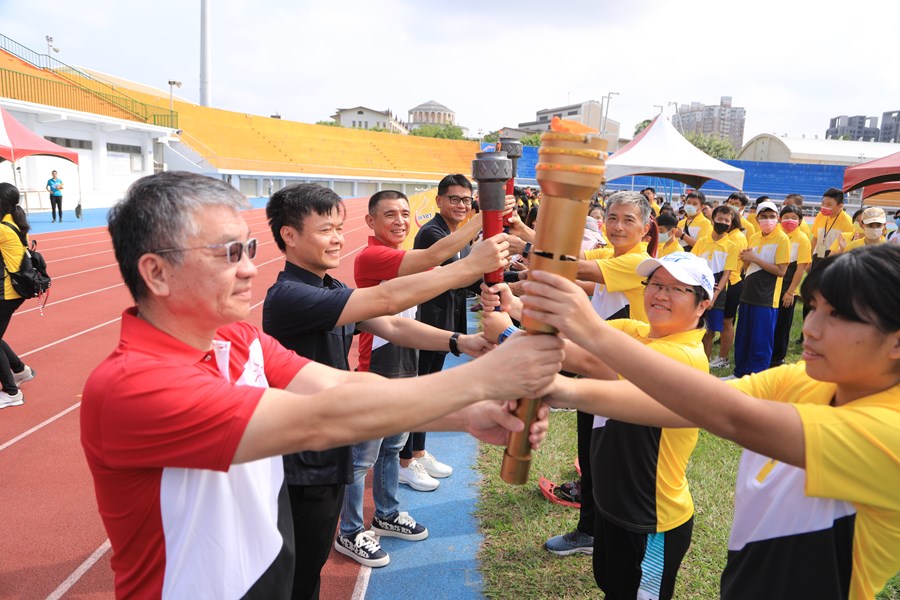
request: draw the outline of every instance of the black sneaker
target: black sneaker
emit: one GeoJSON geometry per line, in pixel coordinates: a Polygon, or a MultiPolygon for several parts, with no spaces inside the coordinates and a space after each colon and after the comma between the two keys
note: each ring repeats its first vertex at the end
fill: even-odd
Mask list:
{"type": "Polygon", "coordinates": [[[353,536],[346,536],[339,534],[334,544],[335,549],[346,556],[365,566],[372,567],[382,567],[390,563],[389,555],[381,547],[375,534],[371,531],[362,531],[353,536]]]}
{"type": "Polygon", "coordinates": [[[381,519],[376,516],[372,520],[372,531],[379,536],[385,536],[394,537],[411,541],[419,541],[428,538],[428,529],[419,524],[406,512],[401,511],[392,517],[387,519],[381,519]]]}

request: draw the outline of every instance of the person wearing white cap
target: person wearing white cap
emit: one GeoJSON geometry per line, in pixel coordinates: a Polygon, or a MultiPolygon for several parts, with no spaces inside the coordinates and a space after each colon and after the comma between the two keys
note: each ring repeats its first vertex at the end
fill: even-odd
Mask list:
{"type": "MultiPolygon", "coordinates": [[[[593,540],[593,570],[596,583],[609,598],[672,598],[677,570],[691,542],[694,507],[684,470],[699,437],[695,428],[666,428],[641,426],[596,416],[604,425],[601,435],[593,435],[590,449],[596,511],[593,540]]],[[[705,331],[703,315],[714,292],[715,278],[706,260],[688,253],[676,252],[660,259],[646,258],[635,269],[644,278],[643,302],[649,323],[630,319],[607,320],[610,325],[660,353],[708,374],[709,368],[702,342],[705,331]]],[[[485,336],[499,340],[498,333],[511,324],[510,316],[521,319],[522,303],[501,284],[490,288],[500,294],[483,292],[485,336]],[[498,305],[510,313],[487,310],[498,305]]],[[[581,347],[567,343],[565,370],[595,379],[616,380],[617,372],[581,347]]],[[[592,414],[603,414],[593,409],[590,395],[585,393],[573,407],[592,414]]],[[[575,298],[579,307],[600,320],[583,291],[575,298]]]]}
{"type": "MultiPolygon", "coordinates": [[[[734,514],[720,593],[722,600],[872,599],[900,569],[900,460],[900,316],[900,247],[882,243],[828,258],[814,266],[800,288],[804,301],[813,308],[804,324],[803,360],[725,383],[660,355],[604,323],[587,309],[579,289],[559,276],[539,271],[530,273],[523,298],[526,315],[558,328],[565,337],[595,354],[626,379],[621,381],[557,378],[543,399],[552,406],[576,406],[629,422],[666,427],[699,427],[744,447],[734,494],[734,514]]],[[[714,557],[694,556],[700,562],[714,557]]]]}
{"type": "Polygon", "coordinates": [[[790,242],[788,237],[778,226],[778,210],[775,204],[765,200],[757,206],[756,212],[759,231],[750,237],[747,248],[742,251],[740,257],[744,264],[745,277],[740,300],[734,346],[734,377],[740,377],[769,368],[773,351],[774,335],[783,279],[790,261],[790,242]]]}
{"type": "Polygon", "coordinates": [[[861,218],[864,237],[848,242],[843,251],[849,251],[859,247],[875,245],[885,242],[886,224],[886,216],[883,209],[876,207],[868,207],[863,212],[861,218]]]}

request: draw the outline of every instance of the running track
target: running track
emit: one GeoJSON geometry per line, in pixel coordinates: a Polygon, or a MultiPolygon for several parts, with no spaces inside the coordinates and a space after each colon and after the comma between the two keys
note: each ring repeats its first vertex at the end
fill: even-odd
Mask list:
{"type": "MultiPolygon", "coordinates": [[[[42,317],[34,300],[27,301],[13,317],[5,339],[37,373],[36,379],[23,385],[25,405],[0,410],[0,598],[47,598],[112,599],[113,587],[109,543],[96,508],[92,482],[79,441],[79,410],[82,387],[89,372],[112,351],[118,340],[121,312],[133,303],[120,277],[105,227],[33,235],[48,263],[53,282],[49,298],[42,317]]],[[[253,235],[262,241],[255,262],[260,271],[254,283],[251,322],[259,326],[265,292],[283,266],[283,257],[272,240],[261,208],[244,213],[253,235]]],[[[364,221],[365,199],[347,200],[346,238],[341,267],[332,274],[351,285],[353,260],[366,243],[368,229],[364,221]]],[[[322,599],[350,598],[358,575],[355,563],[333,552],[323,576],[322,599]]]]}

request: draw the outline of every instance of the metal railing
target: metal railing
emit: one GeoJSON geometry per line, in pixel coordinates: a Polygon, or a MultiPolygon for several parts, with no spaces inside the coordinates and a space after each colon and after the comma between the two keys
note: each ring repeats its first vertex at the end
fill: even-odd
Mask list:
{"type": "MultiPolygon", "coordinates": [[[[0,33],[0,48],[37,68],[46,70],[70,82],[83,92],[94,96],[101,101],[90,108],[75,108],[90,112],[150,123],[161,126],[177,129],[178,121],[177,113],[166,108],[145,103],[134,99],[119,91],[111,85],[45,54],[40,54],[5,36],[0,33]],[[123,111],[112,115],[109,110],[109,104],[123,111]]],[[[60,92],[53,85],[65,86],[66,84],[18,73],[24,77],[30,77],[33,81],[22,79],[17,90],[20,94],[27,93],[31,98],[14,96],[7,92],[6,82],[15,79],[11,77],[4,79],[2,91],[7,97],[68,108],[74,108],[68,105],[60,105],[44,100],[34,100],[39,97],[50,98],[59,97],[60,92]],[[50,92],[45,96],[40,96],[41,92],[50,92]]]]}

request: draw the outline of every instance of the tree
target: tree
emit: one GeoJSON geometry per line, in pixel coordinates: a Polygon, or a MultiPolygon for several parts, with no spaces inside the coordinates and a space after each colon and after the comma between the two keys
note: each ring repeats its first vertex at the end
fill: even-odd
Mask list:
{"type": "Polygon", "coordinates": [[[712,157],[721,160],[734,159],[737,154],[730,140],[713,135],[709,135],[696,132],[688,132],[684,137],[696,147],[712,157]]]}
{"type": "Polygon", "coordinates": [[[650,119],[646,119],[636,125],[634,132],[634,137],[636,137],[653,121],[650,119]]]}
{"type": "Polygon", "coordinates": [[[459,140],[464,139],[462,127],[450,124],[424,124],[411,131],[409,135],[424,137],[459,140]]]}
{"type": "Polygon", "coordinates": [[[519,140],[524,146],[540,146],[540,138],[541,134],[536,133],[529,135],[525,136],[519,140]]]}
{"type": "Polygon", "coordinates": [[[335,121],[326,121],[322,120],[324,121],[318,121],[314,124],[319,125],[320,125],[336,127],[343,127],[341,124],[335,121]]]}
{"type": "Polygon", "coordinates": [[[488,133],[481,139],[485,142],[495,143],[499,141],[500,135],[500,130],[499,130],[488,133]]]}

